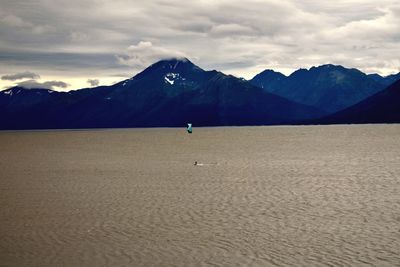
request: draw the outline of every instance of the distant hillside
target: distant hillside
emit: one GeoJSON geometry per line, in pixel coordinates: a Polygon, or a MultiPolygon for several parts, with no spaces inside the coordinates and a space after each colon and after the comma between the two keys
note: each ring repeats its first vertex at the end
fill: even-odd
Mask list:
{"type": "Polygon", "coordinates": [[[400,80],[399,80],[384,90],[351,107],[349,108],[329,116],[321,120],[318,120],[318,123],[328,124],[339,123],[400,123],[400,80]]]}
{"type": "Polygon", "coordinates": [[[331,113],[347,108],[382,90],[389,84],[400,78],[400,74],[386,77],[382,77],[378,75],[367,75],[356,69],[348,69],[341,66],[331,65],[323,65],[318,67],[313,67],[309,70],[305,69],[300,69],[287,77],[282,74],[268,70],[257,75],[250,81],[252,84],[262,88],[266,91],[286,98],[292,101],[315,107],[326,112],[331,113]]]}

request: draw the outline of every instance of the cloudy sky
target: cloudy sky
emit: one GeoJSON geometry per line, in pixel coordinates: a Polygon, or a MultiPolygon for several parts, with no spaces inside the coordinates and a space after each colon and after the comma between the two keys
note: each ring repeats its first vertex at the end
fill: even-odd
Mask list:
{"type": "Polygon", "coordinates": [[[367,73],[377,72],[384,75],[400,72],[400,4],[398,0],[340,0],[330,1],[308,0],[196,0],[192,1],[172,0],[0,0],[0,89],[19,84],[27,86],[41,86],[58,90],[67,90],[113,83],[132,76],[158,59],[175,56],[188,58],[204,69],[215,69],[241,77],[250,78],[266,68],[273,69],[289,74],[297,68],[330,63],[358,68],[367,73]]]}

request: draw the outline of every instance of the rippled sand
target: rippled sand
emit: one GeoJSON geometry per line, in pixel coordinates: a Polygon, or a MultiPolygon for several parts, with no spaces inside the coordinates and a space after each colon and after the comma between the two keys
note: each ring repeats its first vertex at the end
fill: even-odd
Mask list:
{"type": "Polygon", "coordinates": [[[182,129],[154,129],[75,131],[20,132],[0,132],[0,266],[7,266],[236,266],[400,266],[400,125],[364,125],[364,126],[196,128],[191,136],[182,129]],[[204,165],[194,166],[195,160],[204,165]]]}

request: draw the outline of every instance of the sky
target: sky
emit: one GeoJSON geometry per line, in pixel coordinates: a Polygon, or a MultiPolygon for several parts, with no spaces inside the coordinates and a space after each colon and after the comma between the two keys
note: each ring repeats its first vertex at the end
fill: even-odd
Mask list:
{"type": "Polygon", "coordinates": [[[367,73],[391,74],[400,72],[400,0],[338,0],[332,1],[310,0],[196,0],[188,1],[172,0],[0,0],[0,90],[20,84],[29,87],[41,87],[64,91],[100,85],[109,85],[133,76],[151,64],[163,58],[186,57],[194,63],[207,70],[217,69],[225,73],[248,79],[265,69],[273,69],[287,75],[297,69],[326,64],[339,64],[351,68],[357,68],[367,73]]]}

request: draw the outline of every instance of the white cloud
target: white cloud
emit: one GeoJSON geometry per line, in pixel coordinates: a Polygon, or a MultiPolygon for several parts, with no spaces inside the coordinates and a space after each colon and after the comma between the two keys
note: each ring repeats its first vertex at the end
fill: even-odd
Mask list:
{"type": "Polygon", "coordinates": [[[242,36],[251,35],[255,35],[256,31],[250,27],[231,23],[233,24],[222,24],[213,26],[209,32],[209,34],[219,37],[233,36],[238,35],[242,36]]]}
{"type": "Polygon", "coordinates": [[[9,14],[7,15],[2,16],[4,17],[0,17],[0,21],[5,25],[9,26],[13,28],[18,28],[26,30],[32,32],[30,33],[39,34],[49,33],[55,30],[52,26],[51,26],[43,24],[34,24],[21,18],[21,17],[16,16],[13,14],[9,14]]]}
{"type": "Polygon", "coordinates": [[[2,23],[6,24],[13,27],[30,27],[34,26],[30,23],[26,22],[19,17],[16,16],[12,14],[8,14],[10,15],[5,15],[5,16],[1,18],[2,23]]]}
{"type": "Polygon", "coordinates": [[[174,49],[170,49],[159,46],[154,46],[151,42],[147,41],[140,41],[138,44],[129,46],[126,53],[121,55],[116,55],[117,59],[120,64],[126,65],[138,68],[146,67],[151,64],[158,60],[173,57],[185,57],[185,54],[174,49]]]}

